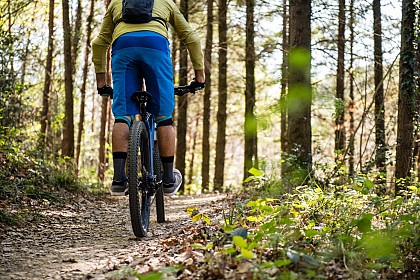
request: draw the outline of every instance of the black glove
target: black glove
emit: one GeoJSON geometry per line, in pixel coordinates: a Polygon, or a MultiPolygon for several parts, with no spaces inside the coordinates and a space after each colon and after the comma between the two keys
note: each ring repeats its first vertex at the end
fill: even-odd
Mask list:
{"type": "Polygon", "coordinates": [[[104,86],[99,88],[98,86],[97,91],[98,89],[98,94],[105,97],[110,97],[112,100],[113,96],[113,89],[112,87],[108,85],[104,85],[104,86]]]}
{"type": "Polygon", "coordinates": [[[204,89],[205,85],[205,83],[202,83],[198,82],[194,79],[189,86],[190,87],[190,91],[191,93],[195,93],[196,91],[204,89]]]}

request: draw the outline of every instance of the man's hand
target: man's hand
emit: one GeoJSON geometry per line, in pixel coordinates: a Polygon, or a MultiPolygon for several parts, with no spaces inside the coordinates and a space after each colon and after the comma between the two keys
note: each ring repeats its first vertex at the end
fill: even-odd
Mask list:
{"type": "Polygon", "coordinates": [[[113,97],[113,91],[112,87],[108,85],[103,85],[105,86],[99,87],[97,88],[98,92],[98,94],[102,96],[109,97],[112,99],[113,97]]]}
{"type": "Polygon", "coordinates": [[[190,92],[194,94],[196,91],[204,89],[205,85],[204,81],[203,83],[198,82],[194,79],[189,86],[190,88],[190,92]]]}

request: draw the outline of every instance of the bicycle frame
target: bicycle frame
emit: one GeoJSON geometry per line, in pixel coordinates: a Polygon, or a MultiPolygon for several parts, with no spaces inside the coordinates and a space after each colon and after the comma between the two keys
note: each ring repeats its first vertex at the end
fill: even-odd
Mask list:
{"type": "Polygon", "coordinates": [[[150,169],[147,175],[147,179],[150,185],[154,187],[150,190],[152,196],[156,190],[155,179],[154,162],[153,153],[154,155],[155,144],[154,146],[156,128],[155,127],[155,118],[152,114],[148,113],[146,109],[147,101],[147,96],[141,95],[139,100],[140,104],[140,112],[141,120],[145,125],[147,132],[148,130],[149,146],[149,155],[150,169]]]}

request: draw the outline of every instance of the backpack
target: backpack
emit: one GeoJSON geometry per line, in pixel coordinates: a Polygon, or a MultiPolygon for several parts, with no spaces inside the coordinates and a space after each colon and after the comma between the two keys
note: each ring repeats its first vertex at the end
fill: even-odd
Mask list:
{"type": "Polygon", "coordinates": [[[143,23],[147,23],[153,20],[157,21],[163,25],[167,28],[165,20],[159,17],[153,17],[152,12],[154,4],[154,0],[122,0],[122,16],[118,21],[117,19],[116,25],[123,21],[126,23],[131,23],[136,24],[143,23]]]}

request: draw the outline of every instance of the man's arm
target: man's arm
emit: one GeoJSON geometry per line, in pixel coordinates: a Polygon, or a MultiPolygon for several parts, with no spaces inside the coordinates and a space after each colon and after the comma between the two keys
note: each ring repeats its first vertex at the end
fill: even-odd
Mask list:
{"type": "Polygon", "coordinates": [[[96,73],[96,76],[97,88],[101,88],[106,85],[106,73],[96,73]]]}

